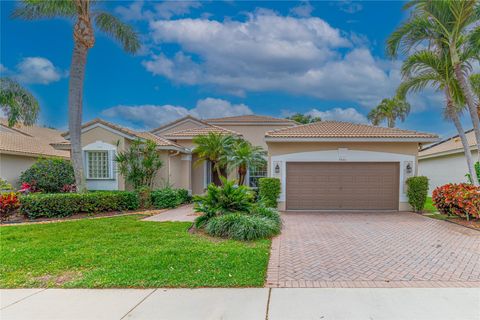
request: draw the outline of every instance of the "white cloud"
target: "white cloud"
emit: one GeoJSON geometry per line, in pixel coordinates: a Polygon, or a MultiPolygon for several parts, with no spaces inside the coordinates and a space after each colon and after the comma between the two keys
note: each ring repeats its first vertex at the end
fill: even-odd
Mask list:
{"type": "Polygon", "coordinates": [[[359,123],[367,123],[368,121],[365,115],[362,114],[355,109],[351,107],[349,108],[335,108],[323,111],[314,108],[305,113],[314,117],[320,117],[324,121],[339,121],[359,123]]]}
{"type": "Polygon", "coordinates": [[[392,95],[399,82],[397,76],[398,62],[385,61],[374,57],[367,47],[368,43],[361,35],[354,34],[349,36],[317,17],[301,18],[280,16],[274,13],[257,10],[255,13],[249,13],[246,21],[237,21],[227,20],[223,22],[201,19],[154,20],[150,22],[151,38],[155,44],[172,43],[179,44],[181,49],[171,56],[164,54],[154,54],[142,62],[145,68],[153,74],[163,76],[179,84],[201,85],[237,95],[243,95],[247,92],[280,91],[326,99],[355,101],[366,107],[372,107],[382,99],[392,95]]]}
{"type": "Polygon", "coordinates": [[[300,17],[310,17],[312,12],[313,12],[314,8],[308,1],[306,1],[300,4],[300,5],[293,8],[289,11],[293,14],[300,17]]]}
{"type": "Polygon", "coordinates": [[[136,0],[128,6],[119,6],[115,8],[115,12],[120,15],[123,19],[132,21],[157,19],[170,19],[176,16],[182,16],[190,13],[191,9],[198,8],[202,5],[199,1],[165,1],[146,8],[143,0],[136,0]]]}
{"type": "Polygon", "coordinates": [[[2,74],[7,72],[8,70],[4,65],[0,63],[0,73],[2,73],[2,74]]]}
{"type": "Polygon", "coordinates": [[[130,123],[145,126],[149,128],[153,128],[172,121],[187,115],[191,115],[198,118],[209,118],[241,115],[248,114],[252,114],[252,110],[245,104],[233,104],[226,100],[213,98],[206,98],[197,101],[195,108],[188,109],[182,106],[164,105],[137,105],[131,106],[121,105],[109,108],[102,112],[103,115],[112,118],[121,118],[130,123]]]}
{"type": "Polygon", "coordinates": [[[336,2],[337,6],[339,7],[341,11],[351,14],[353,14],[362,10],[363,8],[362,4],[357,1],[343,0],[336,2]]]}
{"type": "Polygon", "coordinates": [[[45,58],[41,57],[25,57],[16,67],[16,71],[13,76],[19,81],[24,83],[41,84],[48,84],[52,82],[55,82],[66,76],[66,72],[64,72],[58,68],[49,60],[45,58]]]}

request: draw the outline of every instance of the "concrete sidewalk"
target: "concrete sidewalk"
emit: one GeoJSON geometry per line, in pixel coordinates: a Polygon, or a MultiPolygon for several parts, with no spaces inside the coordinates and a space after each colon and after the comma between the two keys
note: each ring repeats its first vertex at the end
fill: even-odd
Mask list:
{"type": "Polygon", "coordinates": [[[443,319],[468,320],[480,320],[480,288],[273,288],[219,289],[0,289],[0,316],[1,320],[20,319],[154,319],[245,319],[251,320],[312,319],[346,319],[350,320],[365,319],[409,319],[421,320],[426,319],[439,320],[443,319]]]}

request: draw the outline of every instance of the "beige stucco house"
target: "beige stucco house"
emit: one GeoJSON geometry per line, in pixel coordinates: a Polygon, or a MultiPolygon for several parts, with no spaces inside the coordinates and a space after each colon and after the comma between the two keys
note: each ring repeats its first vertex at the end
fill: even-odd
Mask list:
{"type": "MultiPolygon", "coordinates": [[[[419,153],[419,175],[423,175],[429,177],[429,194],[437,187],[449,183],[457,183],[468,182],[466,175],[468,169],[462,144],[458,135],[448,138],[436,143],[424,147],[419,153]]],[[[466,132],[467,139],[472,153],[473,160],[477,161],[478,157],[478,153],[474,131],[472,130],[466,132]]]]}
{"type": "MultiPolygon", "coordinates": [[[[280,208],[288,210],[408,210],[405,183],[406,178],[417,174],[417,159],[419,146],[437,141],[437,136],[420,132],[341,122],[328,121],[302,125],[290,120],[258,115],[241,116],[202,120],[187,116],[148,132],[133,131],[99,119],[87,123],[82,126],[82,146],[84,153],[86,177],[89,189],[125,189],[129,187],[118,173],[113,160],[115,153],[125,149],[135,139],[150,139],[156,142],[164,163],[155,181],[156,187],[169,186],[187,189],[194,194],[202,193],[214,177],[209,163],[196,164],[194,136],[215,132],[240,136],[254,144],[265,148],[268,152],[268,166],[249,171],[247,183],[254,187],[259,177],[278,177],[281,181],[280,208]]],[[[69,145],[61,145],[66,149],[69,145]]]]}
{"type": "Polygon", "coordinates": [[[48,128],[37,126],[31,126],[17,125],[9,127],[6,119],[0,118],[0,177],[6,180],[16,188],[19,187],[19,178],[21,173],[27,169],[40,157],[59,157],[69,159],[70,155],[68,151],[55,149],[55,144],[68,143],[61,135],[60,131],[48,128]]]}

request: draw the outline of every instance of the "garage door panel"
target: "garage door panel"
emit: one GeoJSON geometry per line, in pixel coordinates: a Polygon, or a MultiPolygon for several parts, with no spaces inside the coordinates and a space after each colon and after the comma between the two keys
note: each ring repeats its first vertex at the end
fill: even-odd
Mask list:
{"type": "Polygon", "coordinates": [[[345,163],[311,162],[307,163],[289,162],[287,166],[287,180],[286,191],[287,209],[292,210],[338,210],[371,209],[394,210],[398,209],[399,163],[345,163]]]}

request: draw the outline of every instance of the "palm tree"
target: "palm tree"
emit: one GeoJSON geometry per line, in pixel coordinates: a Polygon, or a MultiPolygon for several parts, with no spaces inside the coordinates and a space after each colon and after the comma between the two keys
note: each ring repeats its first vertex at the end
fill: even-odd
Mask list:
{"type": "Polygon", "coordinates": [[[296,113],[291,116],[285,118],[291,120],[292,120],[302,124],[307,124],[321,121],[321,118],[319,117],[315,117],[311,115],[307,115],[300,113],[296,113]]]}
{"type": "Polygon", "coordinates": [[[81,131],[83,92],[85,69],[88,51],[94,46],[95,40],[93,24],[100,30],[118,41],[128,53],[134,53],[140,48],[139,38],[132,28],[108,13],[94,9],[98,1],[84,0],[22,0],[13,13],[13,17],[30,20],[60,17],[70,19],[75,21],[73,33],[74,45],[70,71],[68,104],[69,108],[69,129],[71,144],[71,155],[77,189],[80,193],[86,190],[81,149],[81,131]]]}
{"type": "Polygon", "coordinates": [[[20,84],[12,79],[4,77],[5,78],[0,78],[0,109],[4,112],[7,117],[9,126],[12,126],[21,121],[25,125],[30,125],[34,124],[38,116],[39,110],[39,104],[35,97],[26,89],[21,86],[20,84]]]}
{"type": "Polygon", "coordinates": [[[470,176],[475,185],[478,181],[469,144],[463,127],[459,115],[465,105],[465,98],[457,80],[454,76],[454,69],[450,59],[448,50],[442,50],[439,46],[436,53],[426,50],[418,51],[407,58],[403,64],[402,69],[402,73],[404,80],[398,88],[397,93],[399,97],[405,97],[408,92],[418,92],[429,86],[433,87],[438,91],[444,91],[446,103],[444,113],[445,118],[453,122],[458,132],[464,151],[470,176]]]}
{"type": "Polygon", "coordinates": [[[474,92],[477,96],[477,100],[480,100],[480,74],[474,74],[470,76],[470,81],[472,88],[474,92]]]}
{"type": "Polygon", "coordinates": [[[263,148],[259,146],[254,146],[249,142],[243,139],[237,139],[234,144],[229,154],[225,155],[226,159],[223,161],[227,162],[230,169],[236,168],[238,176],[238,184],[241,185],[245,184],[245,180],[248,168],[257,168],[262,166],[266,164],[265,156],[267,156],[267,152],[263,148]]]}
{"type": "Polygon", "coordinates": [[[216,173],[218,179],[214,179],[220,184],[224,184],[220,178],[223,176],[222,171],[227,165],[226,159],[228,154],[230,153],[235,141],[235,137],[231,135],[225,135],[220,133],[210,132],[206,135],[201,135],[194,137],[193,142],[197,145],[193,151],[198,156],[198,160],[195,162],[195,166],[203,163],[206,161],[210,161],[212,166],[216,173]]]}
{"type": "Polygon", "coordinates": [[[467,76],[471,70],[471,61],[479,61],[480,51],[480,27],[478,23],[480,19],[480,5],[478,0],[464,0],[460,1],[448,0],[433,1],[429,0],[415,0],[405,4],[405,9],[412,9],[412,13],[409,19],[398,28],[390,37],[387,42],[387,53],[393,57],[398,55],[399,51],[407,55],[420,44],[427,44],[431,51],[441,46],[448,50],[453,70],[453,76],[458,82],[459,87],[465,100],[472,122],[477,142],[477,147],[480,151],[480,124],[477,100],[467,76]]]}
{"type": "Polygon", "coordinates": [[[390,99],[383,99],[379,105],[375,108],[370,111],[367,117],[372,123],[374,125],[379,125],[382,121],[387,120],[388,128],[395,128],[396,120],[399,119],[404,122],[409,113],[411,108],[409,103],[405,99],[401,99],[397,97],[390,99]]]}

